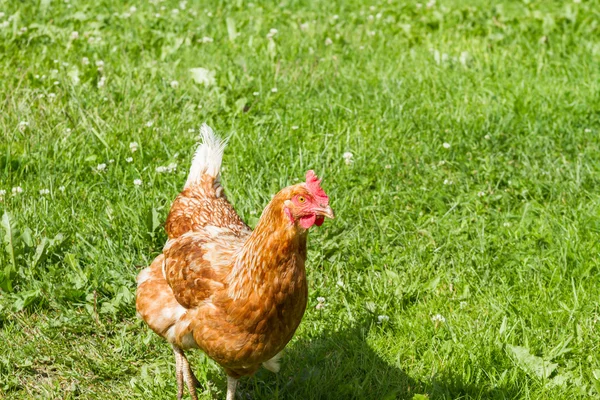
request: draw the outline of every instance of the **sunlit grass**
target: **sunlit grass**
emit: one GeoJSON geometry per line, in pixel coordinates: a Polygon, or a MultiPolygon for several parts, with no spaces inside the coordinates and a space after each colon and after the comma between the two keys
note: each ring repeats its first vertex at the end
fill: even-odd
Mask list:
{"type": "MultiPolygon", "coordinates": [[[[552,399],[593,398],[600,394],[598,234],[600,230],[600,67],[600,2],[565,2],[411,2],[206,2],[152,1],[126,4],[116,0],[15,2],[0,0],[0,203],[2,249],[0,253],[0,398],[176,398],[175,364],[169,346],[134,317],[135,275],[161,251],[166,236],[161,228],[171,203],[184,183],[199,126],[205,121],[229,140],[222,173],[227,194],[244,220],[253,226],[273,194],[315,169],[332,201],[337,218],[310,233],[308,266],[310,299],[307,313],[285,356],[280,375],[263,370],[241,383],[238,398],[326,399],[521,398],[552,399]]],[[[191,360],[205,390],[201,398],[224,398],[225,378],[218,366],[197,352],[191,360]]]]}

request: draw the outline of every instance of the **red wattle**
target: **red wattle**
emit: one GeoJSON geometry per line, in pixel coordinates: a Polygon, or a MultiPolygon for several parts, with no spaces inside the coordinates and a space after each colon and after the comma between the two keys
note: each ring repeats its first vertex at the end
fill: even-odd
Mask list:
{"type": "Polygon", "coordinates": [[[301,217],[299,221],[301,227],[305,229],[309,229],[311,226],[315,224],[317,218],[315,214],[311,214],[313,215],[309,215],[301,217]]]}

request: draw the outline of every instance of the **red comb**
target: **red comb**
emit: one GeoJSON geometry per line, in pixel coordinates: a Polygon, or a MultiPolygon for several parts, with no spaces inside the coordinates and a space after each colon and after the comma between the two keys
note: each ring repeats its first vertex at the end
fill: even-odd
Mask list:
{"type": "Polygon", "coordinates": [[[311,194],[317,201],[320,205],[324,206],[328,205],[329,201],[328,197],[320,185],[321,182],[316,175],[313,170],[306,171],[306,186],[308,190],[311,194]]]}

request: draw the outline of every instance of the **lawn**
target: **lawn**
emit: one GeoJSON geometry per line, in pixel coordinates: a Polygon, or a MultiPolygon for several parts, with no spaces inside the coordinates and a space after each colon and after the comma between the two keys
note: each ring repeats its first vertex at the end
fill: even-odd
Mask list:
{"type": "MultiPolygon", "coordinates": [[[[10,399],[175,399],[174,359],[170,347],[135,317],[135,276],[160,252],[167,237],[162,227],[172,200],[183,187],[201,123],[206,122],[229,141],[223,167],[224,190],[244,220],[254,226],[273,193],[302,179],[307,168],[318,172],[337,217],[310,232],[308,257],[309,303],[303,322],[287,349],[279,375],[263,370],[240,383],[238,399],[571,399],[600,397],[599,305],[600,159],[600,1],[433,1],[303,1],[259,2],[229,1],[0,0],[0,306],[0,397],[10,399]]],[[[226,378],[217,365],[198,352],[189,357],[203,386],[202,399],[225,398],[226,378]]]]}

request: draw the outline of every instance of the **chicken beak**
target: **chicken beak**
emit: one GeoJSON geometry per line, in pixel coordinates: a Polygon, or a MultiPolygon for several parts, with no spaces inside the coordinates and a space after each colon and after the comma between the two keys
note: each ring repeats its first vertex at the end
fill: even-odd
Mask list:
{"type": "Polygon", "coordinates": [[[317,208],[315,210],[316,214],[319,215],[330,218],[330,219],[334,219],[334,213],[330,206],[325,206],[327,207],[323,207],[317,208]]]}

